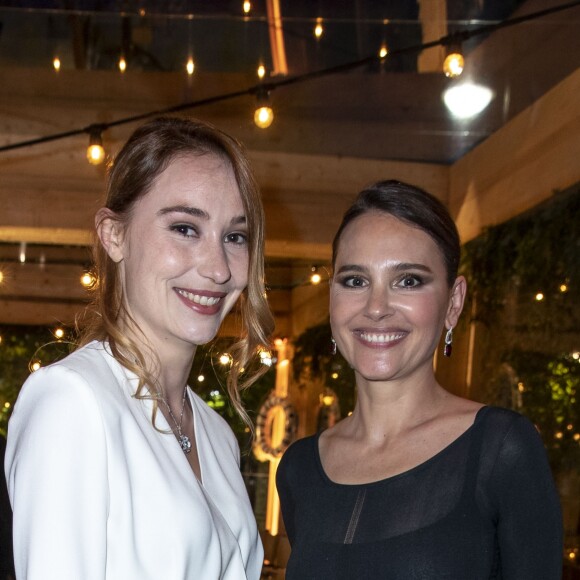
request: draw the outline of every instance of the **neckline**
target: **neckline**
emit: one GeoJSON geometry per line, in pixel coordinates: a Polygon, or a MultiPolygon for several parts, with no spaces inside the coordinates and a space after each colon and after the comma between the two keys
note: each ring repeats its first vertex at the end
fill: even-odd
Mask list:
{"type": "Polygon", "coordinates": [[[382,479],[368,482],[350,484],[337,482],[331,479],[327,474],[323,466],[320,454],[319,441],[322,432],[318,432],[313,437],[316,464],[323,479],[329,485],[351,489],[358,489],[356,488],[379,486],[410,475],[427,467],[431,464],[450,451],[458,444],[471,435],[472,431],[478,426],[483,416],[490,407],[484,404],[476,413],[473,423],[462,433],[456,438],[428,459],[405,471],[382,479]]]}

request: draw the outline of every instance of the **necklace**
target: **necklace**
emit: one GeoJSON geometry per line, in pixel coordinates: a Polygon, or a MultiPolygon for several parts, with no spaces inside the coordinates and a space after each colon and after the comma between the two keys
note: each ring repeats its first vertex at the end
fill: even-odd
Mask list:
{"type": "Polygon", "coordinates": [[[180,416],[179,423],[176,419],[169,405],[162,395],[161,399],[167,408],[169,414],[175,425],[177,432],[176,436],[182,450],[186,454],[190,454],[192,445],[190,438],[182,433],[182,424],[185,405],[187,390],[187,385],[184,389],[180,416]]]}

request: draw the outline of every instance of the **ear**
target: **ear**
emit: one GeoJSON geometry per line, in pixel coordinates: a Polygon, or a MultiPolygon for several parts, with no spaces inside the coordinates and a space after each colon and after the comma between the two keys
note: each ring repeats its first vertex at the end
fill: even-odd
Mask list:
{"type": "Polygon", "coordinates": [[[458,321],[460,315],[462,311],[465,299],[467,287],[466,281],[463,276],[459,276],[455,281],[451,291],[448,308],[445,320],[445,325],[447,329],[454,328],[458,321]]]}
{"type": "Polygon", "coordinates": [[[120,262],[123,258],[123,237],[124,229],[115,212],[107,208],[102,208],[97,211],[95,218],[95,225],[98,237],[102,245],[109,256],[116,263],[120,262]]]}

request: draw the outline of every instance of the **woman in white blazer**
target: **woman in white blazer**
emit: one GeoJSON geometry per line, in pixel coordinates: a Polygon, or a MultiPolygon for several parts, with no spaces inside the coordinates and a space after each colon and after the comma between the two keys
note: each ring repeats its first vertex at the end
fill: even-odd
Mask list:
{"type": "Polygon", "coordinates": [[[238,301],[244,336],[232,349],[233,364],[227,387],[232,403],[245,418],[238,390],[256,380],[250,362],[259,345],[267,344],[273,325],[263,286],[263,212],[256,182],[240,145],[234,139],[203,123],[174,118],[158,118],[136,130],[117,157],[108,175],[106,206],[96,213],[97,244],[95,258],[98,280],[94,307],[82,334],[81,347],[64,360],[33,373],[23,386],[10,422],[5,468],[14,515],[14,546],[17,580],[166,580],[259,579],[263,558],[257,527],[239,469],[239,448],[228,425],[186,385],[197,345],[213,340],[222,321],[238,301]],[[239,381],[240,370],[245,367],[244,382],[239,381]]]}

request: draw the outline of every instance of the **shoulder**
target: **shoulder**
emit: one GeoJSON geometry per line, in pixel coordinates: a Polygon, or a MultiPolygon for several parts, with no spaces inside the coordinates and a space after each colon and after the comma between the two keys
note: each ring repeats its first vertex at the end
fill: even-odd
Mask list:
{"type": "Polygon", "coordinates": [[[513,410],[498,407],[488,406],[481,409],[475,422],[484,430],[486,438],[492,437],[502,444],[530,439],[537,441],[541,439],[537,430],[531,421],[523,415],[513,410]]]}
{"type": "Polygon", "coordinates": [[[284,453],[280,462],[280,468],[283,470],[299,471],[314,461],[316,456],[319,434],[315,434],[298,440],[292,443],[284,453]]]}

